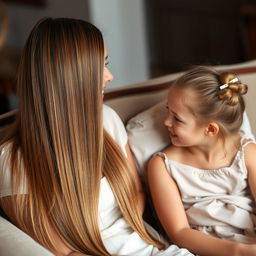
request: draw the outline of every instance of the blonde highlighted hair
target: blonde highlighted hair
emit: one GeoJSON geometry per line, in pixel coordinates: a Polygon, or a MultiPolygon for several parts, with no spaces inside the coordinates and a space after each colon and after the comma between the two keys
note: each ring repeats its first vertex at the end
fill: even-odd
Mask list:
{"type": "Polygon", "coordinates": [[[208,66],[195,66],[190,69],[181,76],[175,80],[172,86],[180,90],[188,90],[187,93],[191,92],[195,98],[188,104],[193,113],[197,118],[199,122],[204,123],[210,121],[214,121],[218,122],[222,134],[237,134],[240,130],[243,120],[243,115],[245,108],[245,103],[242,95],[247,94],[247,85],[243,84],[239,79],[232,80],[237,77],[233,72],[219,72],[213,68],[208,66]]]}
{"type": "Polygon", "coordinates": [[[101,33],[96,27],[89,23],[79,20],[64,18],[53,19],[47,18],[36,24],[27,41],[21,59],[17,80],[19,101],[19,110],[17,119],[9,134],[2,143],[11,142],[10,156],[12,184],[16,188],[22,188],[25,181],[27,185],[27,196],[16,196],[12,203],[15,210],[17,225],[45,246],[58,253],[58,249],[54,239],[50,236],[52,227],[66,245],[74,251],[95,255],[110,255],[104,246],[99,229],[98,216],[98,208],[101,177],[106,177],[113,191],[124,217],[131,226],[146,242],[163,249],[162,244],[154,239],[147,233],[138,209],[135,183],[129,172],[125,157],[119,147],[108,134],[104,131],[102,123],[102,90],[104,59],[104,44],[101,33]],[[32,221],[32,230],[24,220],[28,218],[32,221]]]}

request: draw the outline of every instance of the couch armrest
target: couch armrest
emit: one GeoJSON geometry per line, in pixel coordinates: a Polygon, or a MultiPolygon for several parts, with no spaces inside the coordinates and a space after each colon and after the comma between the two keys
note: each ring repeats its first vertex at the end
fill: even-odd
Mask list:
{"type": "Polygon", "coordinates": [[[27,256],[31,255],[36,256],[52,256],[54,255],[44,248],[34,240],[16,227],[8,221],[2,217],[0,215],[0,255],[3,256],[27,256]]]}

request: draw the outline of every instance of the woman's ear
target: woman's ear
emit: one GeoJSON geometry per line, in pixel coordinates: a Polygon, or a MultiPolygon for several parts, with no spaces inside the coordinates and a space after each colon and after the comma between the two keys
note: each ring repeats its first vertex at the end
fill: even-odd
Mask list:
{"type": "Polygon", "coordinates": [[[208,136],[214,136],[218,134],[219,132],[219,125],[217,123],[213,122],[212,122],[208,124],[205,129],[205,135],[208,136]]]}

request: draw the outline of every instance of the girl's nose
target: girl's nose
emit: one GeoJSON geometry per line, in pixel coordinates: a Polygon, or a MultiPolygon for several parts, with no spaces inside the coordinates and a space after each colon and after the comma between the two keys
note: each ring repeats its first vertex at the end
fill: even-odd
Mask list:
{"type": "Polygon", "coordinates": [[[172,123],[169,117],[166,117],[165,121],[164,119],[164,125],[168,127],[171,127],[172,125],[172,123]]]}

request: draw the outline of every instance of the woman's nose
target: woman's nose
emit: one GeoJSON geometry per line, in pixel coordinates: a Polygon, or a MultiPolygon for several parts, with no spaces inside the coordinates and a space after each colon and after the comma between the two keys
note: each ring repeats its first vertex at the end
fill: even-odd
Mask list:
{"type": "Polygon", "coordinates": [[[113,74],[112,74],[108,68],[106,68],[105,77],[105,81],[108,82],[112,82],[114,78],[113,74]]]}

